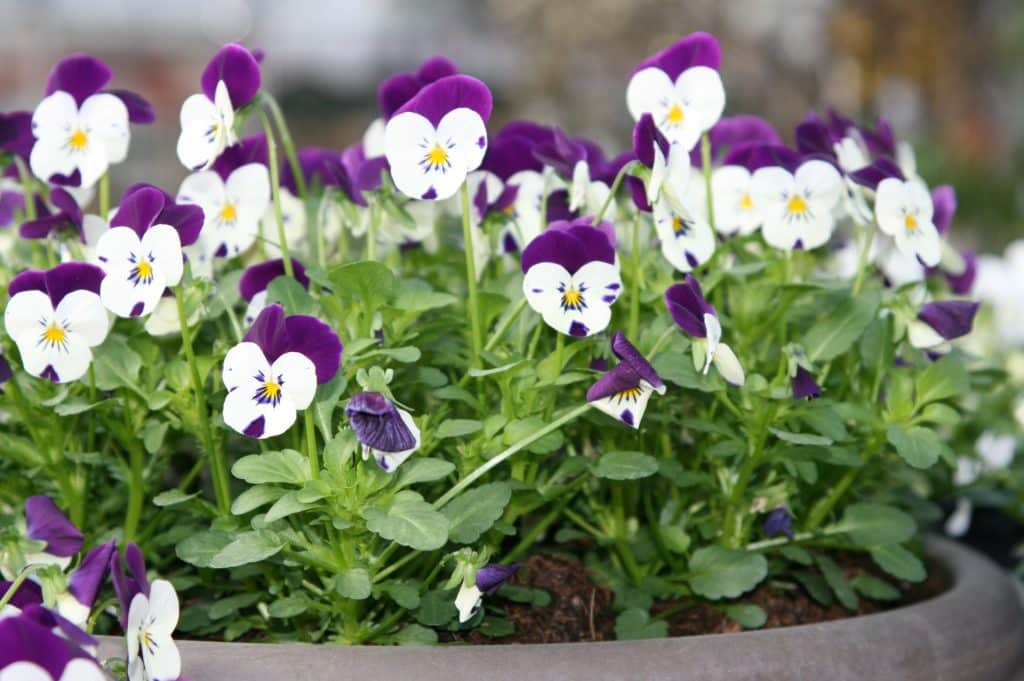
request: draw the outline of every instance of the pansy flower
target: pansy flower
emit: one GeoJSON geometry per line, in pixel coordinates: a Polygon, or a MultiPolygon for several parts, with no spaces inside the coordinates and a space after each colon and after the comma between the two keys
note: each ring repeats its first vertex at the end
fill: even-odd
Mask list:
{"type": "Polygon", "coordinates": [[[84,263],[65,263],[46,271],[28,270],[14,277],[7,290],[11,298],[5,310],[4,320],[6,331],[18,346],[25,370],[31,375],[46,378],[56,383],[75,381],[86,373],[92,360],[92,348],[103,343],[109,331],[109,318],[99,295],[104,273],[100,268],[84,263]]]}
{"type": "Polygon", "coordinates": [[[544,175],[544,163],[534,155],[533,149],[539,144],[551,138],[552,133],[549,127],[528,121],[514,121],[505,125],[491,141],[481,169],[493,174],[502,184],[501,191],[493,191],[494,187],[488,188],[488,212],[499,211],[509,216],[511,224],[502,232],[501,245],[503,252],[511,252],[522,249],[543,230],[545,222],[542,212],[542,203],[549,181],[553,184],[555,180],[544,175]]]}
{"type": "Polygon", "coordinates": [[[692,346],[694,365],[697,370],[707,374],[713,363],[724,379],[733,385],[742,386],[745,381],[744,371],[732,348],[721,341],[721,327],[715,308],[704,299],[699,283],[692,275],[687,275],[683,282],[669,287],[664,294],[666,306],[675,323],[686,333],[694,338],[692,346]]]}
{"type": "MultiPolygon", "coordinates": [[[[990,431],[984,431],[975,444],[975,451],[979,458],[958,457],[953,483],[958,487],[964,487],[974,484],[982,473],[1004,470],[1012,464],[1016,447],[1016,438],[1010,434],[998,435],[990,431]]],[[[946,520],[944,529],[949,536],[956,537],[964,536],[970,527],[973,511],[973,501],[962,495],[957,500],[955,509],[946,520]]]]}
{"type": "Polygon", "coordinates": [[[948,348],[948,341],[967,335],[972,329],[973,321],[979,307],[977,302],[962,300],[947,300],[927,303],[920,308],[916,318],[910,321],[907,328],[908,338],[911,345],[917,348],[940,352],[948,348]]]}
{"type": "Polygon", "coordinates": [[[497,591],[504,583],[518,572],[520,565],[516,564],[502,565],[504,564],[491,563],[478,569],[473,583],[468,586],[463,582],[455,598],[455,604],[459,614],[459,622],[463,623],[469,620],[479,611],[484,595],[490,595],[497,591]]]}
{"type": "Polygon", "coordinates": [[[771,537],[783,535],[792,540],[794,537],[792,526],[793,520],[793,516],[785,506],[779,506],[770,512],[763,525],[763,531],[766,536],[771,537]]]}
{"type": "Polygon", "coordinates": [[[59,187],[54,187],[49,194],[49,200],[55,209],[52,213],[43,202],[36,203],[43,209],[40,216],[35,219],[24,222],[19,229],[19,234],[22,238],[33,239],[44,239],[61,230],[73,230],[80,233],[82,229],[83,219],[83,212],[71,194],[59,187]]]}
{"type": "Polygon", "coordinates": [[[241,342],[229,350],[224,360],[223,381],[228,391],[223,410],[224,422],[238,432],[253,438],[269,438],[285,432],[296,420],[296,411],[306,409],[312,401],[318,385],[331,380],[338,371],[342,354],[342,345],[337,335],[330,327],[314,317],[302,315],[285,316],[284,309],[277,303],[263,309],[241,342]]]}
{"type": "Polygon", "coordinates": [[[612,351],[621,362],[609,371],[590,387],[587,393],[587,401],[601,411],[634,428],[639,427],[648,402],[653,393],[664,394],[667,388],[652,366],[621,332],[617,332],[612,336],[611,345],[612,351]]]}
{"type": "Polygon", "coordinates": [[[409,412],[396,406],[388,397],[379,392],[363,391],[353,396],[346,405],[345,411],[361,445],[364,459],[372,457],[385,472],[391,473],[413,453],[417,450],[421,442],[420,431],[409,412]]]}
{"type": "Polygon", "coordinates": [[[152,109],[146,101],[136,94],[125,91],[101,91],[113,75],[105,62],[85,54],[75,54],[61,60],[49,74],[46,86],[46,96],[33,112],[32,131],[36,139],[29,158],[32,173],[44,181],[87,188],[93,186],[111,165],[123,161],[127,154],[130,136],[129,122],[149,123],[154,120],[152,109]]]}
{"type": "Polygon", "coordinates": [[[644,205],[637,205],[642,210],[646,210],[664,196],[666,200],[678,206],[685,193],[690,177],[689,153],[679,144],[671,144],[656,126],[650,113],[645,113],[635,125],[633,133],[633,149],[637,159],[650,172],[644,182],[644,205]]]}
{"type": "Polygon", "coordinates": [[[165,192],[151,185],[135,185],[127,190],[117,211],[111,219],[109,228],[96,243],[96,259],[106,272],[100,291],[101,299],[108,310],[121,317],[135,317],[146,316],[153,312],[166,288],[177,285],[182,278],[184,261],[182,247],[196,242],[203,227],[203,212],[194,206],[176,204],[165,192]]]}
{"type": "Polygon", "coordinates": [[[412,198],[434,200],[445,199],[455,194],[469,173],[479,167],[486,153],[487,141],[486,123],[490,116],[492,105],[491,93],[481,81],[465,75],[453,75],[438,79],[422,89],[390,118],[385,129],[386,156],[396,188],[412,198]]]}
{"type": "Polygon", "coordinates": [[[791,388],[794,399],[812,399],[821,396],[821,388],[810,371],[798,363],[791,377],[791,388]]]}
{"type": "MultiPolygon", "coordinates": [[[[239,281],[239,290],[242,297],[248,304],[244,319],[246,325],[251,325],[266,306],[267,294],[267,288],[272,281],[278,277],[286,275],[283,258],[264,261],[246,268],[239,281]]],[[[308,289],[309,279],[301,262],[292,257],[292,267],[295,280],[308,289]]]]}
{"type": "Polygon", "coordinates": [[[609,200],[610,191],[609,184],[622,165],[617,166],[609,179],[608,172],[611,166],[600,146],[594,141],[581,137],[570,138],[558,128],[552,128],[548,135],[534,144],[533,155],[560,177],[544,179],[546,184],[550,183],[547,199],[547,212],[545,217],[548,221],[575,217],[583,213],[596,213],[608,202],[607,215],[615,215],[617,208],[613,197],[609,200]],[[561,183],[563,179],[568,184],[565,189],[561,183]]]}
{"type": "Polygon", "coordinates": [[[578,225],[564,229],[550,228],[532,241],[522,253],[523,290],[529,305],[543,317],[544,321],[558,332],[576,337],[584,337],[599,333],[607,327],[611,319],[611,306],[623,291],[619,269],[615,264],[615,251],[605,234],[595,228],[578,225]]]}
{"type": "Polygon", "coordinates": [[[893,238],[898,249],[905,255],[915,257],[925,266],[934,267],[940,262],[942,251],[941,242],[938,231],[933,221],[933,207],[932,198],[925,185],[920,180],[905,180],[899,177],[887,177],[878,183],[875,198],[875,217],[880,230],[893,238]]]}
{"type": "Polygon", "coordinates": [[[699,32],[690,35],[664,50],[646,59],[634,70],[627,88],[626,96],[628,109],[634,120],[638,121],[646,113],[651,114],[658,127],[671,142],[678,142],[686,152],[695,146],[702,133],[710,129],[719,119],[725,106],[725,92],[717,69],[720,64],[720,50],[717,40],[710,34],[699,32]]]}
{"type": "Polygon", "coordinates": [[[388,121],[410,100],[428,85],[442,78],[458,74],[459,70],[456,64],[444,56],[436,55],[425,60],[415,71],[399,72],[383,80],[379,85],[377,91],[377,103],[383,118],[388,121]]]}
{"type": "Polygon", "coordinates": [[[167,580],[159,579],[153,582],[148,593],[137,593],[133,598],[129,608],[125,638],[127,649],[128,681],[161,681],[165,679],[178,679],[181,672],[181,657],[172,636],[179,620],[179,600],[174,588],[167,580]]]}
{"type": "Polygon", "coordinates": [[[24,505],[25,536],[29,539],[45,543],[44,547],[37,552],[24,555],[17,565],[8,560],[0,561],[0,574],[8,579],[14,579],[16,575],[25,565],[32,564],[57,565],[63,570],[69,565],[71,558],[81,550],[83,545],[83,535],[48,496],[40,495],[27,498],[24,505]]]}
{"type": "Polygon", "coordinates": [[[107,677],[94,658],[84,651],[77,643],[54,632],[50,626],[41,622],[38,613],[22,613],[16,616],[0,619],[0,681],[106,681],[107,677]]]}
{"type": "Polygon", "coordinates": [[[843,174],[844,182],[843,209],[857,224],[867,224],[871,222],[872,216],[865,189],[851,178],[850,174],[863,168],[870,164],[870,158],[856,127],[850,127],[845,132],[839,133],[835,125],[831,126],[815,114],[811,113],[796,127],[795,134],[797,148],[802,153],[833,162],[843,174]]]}
{"type": "Polygon", "coordinates": [[[225,149],[238,141],[234,129],[235,112],[253,100],[260,88],[261,78],[259,63],[252,53],[241,44],[228,44],[221,48],[204,70],[201,77],[202,93],[192,95],[183,102],[180,114],[181,133],[177,145],[178,158],[188,170],[204,170],[210,167],[225,149]]]}
{"type": "MultiPolygon", "coordinates": [[[[0,113],[0,152],[5,152],[13,157],[18,157],[27,164],[35,141],[35,137],[32,131],[32,111],[13,111],[8,113],[0,113]]],[[[17,169],[12,162],[5,175],[19,179],[17,169]]]]}
{"type": "Polygon", "coordinates": [[[77,626],[84,627],[88,619],[100,590],[104,584],[110,567],[111,557],[116,551],[116,540],[111,540],[106,543],[95,547],[85,556],[80,564],[69,576],[67,591],[58,595],[56,601],[56,611],[77,626]]]}
{"type": "MultiPolygon", "coordinates": [[[[834,209],[843,195],[842,176],[833,164],[819,159],[797,161],[779,151],[777,155],[788,157],[786,165],[768,165],[752,160],[751,164],[760,166],[752,173],[751,194],[762,215],[762,234],[769,245],[784,250],[813,249],[823,245],[830,239],[835,226],[834,209]]],[[[752,159],[760,155],[773,155],[771,148],[751,149],[752,159]]]]}
{"type": "Polygon", "coordinates": [[[110,572],[115,593],[119,601],[122,627],[126,627],[130,606],[135,596],[140,593],[148,596],[150,592],[150,586],[146,573],[146,566],[143,554],[136,544],[130,542],[124,548],[124,561],[128,568],[128,573],[123,568],[120,555],[116,550],[110,557],[110,572]]]}
{"type": "Polygon", "coordinates": [[[196,249],[201,257],[235,257],[251,247],[260,233],[260,223],[271,203],[271,191],[267,159],[267,142],[264,135],[259,134],[247,138],[225,150],[210,169],[194,173],[185,178],[178,191],[177,199],[179,203],[198,205],[203,210],[205,221],[196,249]]]}

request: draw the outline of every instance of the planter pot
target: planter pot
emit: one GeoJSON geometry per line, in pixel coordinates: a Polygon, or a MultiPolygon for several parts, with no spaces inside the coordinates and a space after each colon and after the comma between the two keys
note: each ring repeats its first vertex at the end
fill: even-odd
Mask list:
{"type": "MultiPolygon", "coordinates": [[[[185,674],[193,681],[227,681],[261,679],[423,681],[485,678],[492,681],[659,680],[738,681],[744,679],[795,679],[840,681],[858,679],[1001,681],[1012,679],[1024,663],[1024,610],[1016,583],[981,555],[947,540],[931,537],[927,552],[948,571],[953,581],[952,589],[928,601],[878,614],[812,625],[740,633],[637,641],[527,645],[401,647],[347,647],[300,644],[258,644],[179,641],[185,674]]],[[[105,638],[101,647],[103,658],[121,653],[121,639],[105,638]]]]}

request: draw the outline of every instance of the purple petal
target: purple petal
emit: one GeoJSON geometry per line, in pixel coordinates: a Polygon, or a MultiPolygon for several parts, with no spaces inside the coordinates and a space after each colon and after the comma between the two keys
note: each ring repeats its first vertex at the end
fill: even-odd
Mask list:
{"type": "Polygon", "coordinates": [[[803,154],[821,154],[827,156],[834,157],[835,153],[833,145],[835,141],[828,126],[820,117],[812,113],[805,118],[795,129],[796,148],[803,154]]]}
{"type": "Polygon", "coordinates": [[[881,157],[876,159],[868,166],[852,172],[848,175],[850,179],[859,184],[875,190],[882,180],[889,178],[896,178],[903,181],[904,177],[898,166],[889,158],[881,157]]]}
{"type": "Polygon", "coordinates": [[[46,292],[45,270],[26,270],[13,277],[8,287],[8,296],[12,297],[21,292],[31,290],[36,290],[46,292]]]}
{"type": "Polygon", "coordinates": [[[47,79],[45,92],[47,96],[57,91],[62,91],[70,93],[79,107],[90,96],[100,91],[112,79],[112,73],[109,67],[102,61],[90,55],[82,53],[77,53],[64,58],[52,69],[47,79]]]}
{"type": "Polygon", "coordinates": [[[110,567],[111,557],[116,551],[116,540],[111,540],[106,543],[93,548],[71,575],[68,582],[68,590],[81,604],[91,608],[95,602],[98,592],[103,585],[110,567]]]}
{"type": "Polygon", "coordinates": [[[639,161],[648,168],[653,168],[655,160],[655,144],[660,149],[664,159],[668,158],[670,146],[668,140],[658,129],[650,113],[644,113],[636,124],[633,131],[633,151],[639,161]]]}
{"type": "Polygon", "coordinates": [[[790,539],[793,539],[793,534],[792,527],[793,517],[783,505],[770,512],[763,525],[763,531],[765,535],[770,537],[782,534],[786,536],[790,539]]]}
{"type": "Polygon", "coordinates": [[[470,76],[462,75],[453,75],[444,77],[424,87],[410,100],[400,107],[396,114],[412,111],[425,117],[436,127],[447,113],[457,108],[469,108],[475,111],[485,123],[489,120],[493,104],[491,92],[483,82],[470,76]]]}
{"type": "Polygon", "coordinates": [[[403,72],[391,76],[382,81],[378,87],[377,94],[378,105],[382,115],[386,119],[390,119],[399,109],[416,95],[421,88],[421,84],[413,73],[403,72]]]}
{"type": "Polygon", "coordinates": [[[648,201],[646,187],[641,179],[633,176],[628,176],[624,179],[634,204],[639,211],[650,213],[652,210],[652,206],[648,201]]]}
{"type": "Polygon", "coordinates": [[[560,265],[572,274],[589,262],[600,261],[614,264],[615,252],[605,233],[598,229],[582,226],[570,226],[564,229],[556,225],[554,229],[547,229],[527,246],[522,255],[522,269],[525,274],[533,265],[542,262],[552,262],[560,265]]]}
{"type": "Polygon", "coordinates": [[[859,127],[860,133],[869,151],[876,156],[883,156],[894,157],[896,153],[896,146],[894,133],[890,123],[886,118],[879,116],[876,120],[875,128],[859,127]]]}
{"type": "Polygon", "coordinates": [[[623,166],[636,158],[635,154],[631,151],[623,152],[604,162],[591,166],[590,171],[591,180],[603,182],[610,187],[623,166]]]}
{"type": "Polygon", "coordinates": [[[82,222],[82,212],[80,207],[71,194],[63,189],[55,188],[50,193],[50,201],[61,214],[62,212],[74,226],[80,226],[82,222]]]}
{"type": "Polygon", "coordinates": [[[965,269],[961,274],[957,275],[945,274],[952,292],[957,295],[966,295],[970,293],[977,275],[977,255],[972,251],[965,251],[962,255],[965,262],[965,269]]]}
{"type": "MultiPolygon", "coordinates": [[[[708,133],[711,146],[711,157],[713,163],[719,163],[731,149],[752,144],[760,144],[783,145],[782,138],[773,126],[763,118],[747,114],[742,114],[734,116],[721,118],[708,133]]],[[[691,166],[701,166],[702,162],[700,145],[696,145],[691,152],[691,166]]]]}
{"type": "Polygon", "coordinates": [[[957,208],[957,199],[955,189],[950,185],[941,185],[936,187],[931,191],[931,196],[933,204],[933,223],[940,234],[945,234],[951,224],[957,208]]]}
{"type": "Polygon", "coordinates": [[[692,336],[700,338],[706,337],[707,333],[704,321],[704,314],[709,314],[717,316],[717,312],[703,297],[699,283],[693,276],[687,275],[682,283],[672,285],[666,291],[664,295],[666,306],[675,323],[687,333],[692,336]]]}
{"type": "Polygon", "coordinates": [[[48,237],[50,233],[64,228],[72,226],[66,215],[60,213],[55,214],[27,221],[21,224],[18,231],[20,237],[27,239],[44,239],[48,237]]]}
{"type": "Polygon", "coordinates": [[[948,300],[929,303],[921,307],[918,314],[918,318],[930,326],[947,341],[964,336],[970,332],[973,325],[973,321],[979,307],[979,303],[965,300],[948,300]]]}
{"type": "Polygon", "coordinates": [[[9,617],[0,620],[0,670],[17,662],[26,662],[33,663],[44,669],[52,679],[60,679],[69,660],[79,657],[88,658],[86,654],[75,644],[54,633],[49,627],[38,622],[35,617],[23,613],[21,616],[9,617]]]}
{"type": "MultiPolygon", "coordinates": [[[[225,149],[212,165],[211,169],[218,173],[222,179],[226,180],[234,170],[244,165],[252,163],[258,163],[269,167],[269,160],[267,140],[265,134],[259,133],[243,139],[236,144],[225,149]]],[[[290,164],[286,165],[290,170],[290,164]]]]}
{"type": "Polygon", "coordinates": [[[452,61],[446,57],[439,55],[435,55],[425,60],[421,65],[415,74],[420,83],[424,85],[434,82],[444,77],[459,74],[458,66],[452,61]]]}
{"type": "Polygon", "coordinates": [[[125,226],[134,230],[141,238],[148,228],[155,224],[166,203],[166,194],[161,190],[152,186],[137,186],[123,196],[117,211],[111,219],[110,223],[111,227],[125,226]]]}
{"type": "Polygon", "coordinates": [[[570,138],[560,129],[556,127],[552,131],[552,135],[549,140],[536,144],[533,149],[533,154],[535,158],[544,164],[550,166],[563,177],[571,177],[577,163],[582,160],[587,160],[588,154],[587,147],[579,140],[570,138]]]}
{"type": "Polygon", "coordinates": [[[77,167],[70,175],[64,175],[57,173],[50,176],[47,180],[50,184],[61,186],[68,186],[77,187],[81,186],[81,174],[77,167]]]}
{"type": "Polygon", "coordinates": [[[691,34],[667,48],[649,57],[643,61],[634,69],[634,73],[645,68],[654,67],[661,69],[674,81],[683,71],[695,66],[704,66],[718,70],[721,60],[721,51],[717,41],[713,35],[703,32],[696,32],[691,34]]]}
{"type": "Polygon", "coordinates": [[[476,585],[479,590],[485,594],[493,594],[498,588],[519,571],[520,565],[517,563],[506,565],[492,563],[479,568],[476,575],[476,585]]]}
{"type": "Polygon", "coordinates": [[[858,129],[852,119],[835,109],[830,107],[827,114],[830,131],[834,138],[839,139],[848,136],[850,129],[858,129]]]}
{"type": "Polygon", "coordinates": [[[72,622],[57,612],[48,609],[39,604],[28,604],[23,610],[23,615],[73,643],[79,647],[98,646],[98,641],[77,626],[72,622]]]}
{"type": "MultiPolygon", "coordinates": [[[[596,230],[602,233],[607,238],[608,242],[614,250],[617,243],[617,236],[613,224],[606,220],[602,220],[597,226],[593,225],[593,216],[585,215],[568,221],[564,220],[557,220],[550,223],[547,228],[556,230],[567,231],[577,227],[584,229],[596,230]]],[[[585,232],[578,232],[581,234],[585,232]]]]}
{"type": "Polygon", "coordinates": [[[321,384],[331,380],[339,368],[343,349],[341,342],[337,335],[330,327],[314,317],[302,315],[285,317],[284,310],[278,303],[264,307],[243,340],[257,343],[261,347],[268,362],[273,362],[284,353],[292,351],[298,352],[309,358],[316,365],[317,381],[321,384]]]}
{"type": "MultiPolygon", "coordinates": [[[[239,290],[244,300],[248,302],[258,293],[266,290],[271,281],[278,277],[286,275],[283,259],[278,258],[253,265],[246,269],[239,281],[239,290]]],[[[307,289],[309,285],[309,281],[302,263],[292,257],[292,263],[295,279],[307,289]]]]}
{"type": "Polygon", "coordinates": [[[481,169],[490,171],[506,182],[515,173],[526,170],[531,170],[539,172],[543,169],[543,164],[534,156],[533,151],[536,142],[525,136],[499,133],[497,137],[491,140],[486,156],[482,164],[481,169]]]}
{"type": "Polygon", "coordinates": [[[137,124],[150,124],[156,121],[156,114],[151,104],[140,95],[132,91],[116,89],[106,91],[117,97],[124,103],[128,113],[129,122],[137,124]]]}
{"type": "Polygon", "coordinates": [[[546,222],[550,223],[555,222],[560,220],[571,221],[575,216],[569,208],[569,198],[568,191],[564,189],[559,189],[549,193],[547,199],[545,217],[546,222]]]}
{"type": "Polygon", "coordinates": [[[594,383],[588,390],[586,394],[586,401],[592,402],[638,388],[641,376],[627,363],[621,363],[609,370],[594,383]]]}
{"type": "Polygon", "coordinates": [[[613,352],[623,363],[628,365],[645,381],[656,389],[663,388],[664,384],[652,366],[627,338],[622,332],[616,332],[613,336],[611,342],[611,348],[613,352]]]}
{"type": "MultiPolygon", "coordinates": [[[[13,373],[9,361],[2,355],[0,355],[0,384],[5,383],[13,377],[13,373]]],[[[2,394],[2,390],[0,390],[0,394],[2,394]]]]}
{"type": "Polygon", "coordinates": [[[24,111],[16,111],[5,114],[0,114],[0,149],[16,155],[27,161],[35,141],[31,126],[32,112],[24,111]]]}
{"type": "Polygon", "coordinates": [[[355,192],[351,198],[360,205],[367,205],[362,196],[362,192],[378,190],[382,185],[382,173],[389,168],[386,157],[381,156],[369,159],[359,166],[353,178],[355,192]]]}
{"type": "Polygon", "coordinates": [[[821,389],[812,374],[801,366],[798,366],[795,375],[792,379],[792,392],[794,399],[807,399],[819,397],[821,393],[821,389]]]}
{"type": "Polygon", "coordinates": [[[376,392],[360,392],[353,396],[344,409],[360,443],[368,447],[383,452],[398,452],[411,449],[416,446],[415,436],[403,421],[394,404],[385,396],[376,392]]]}
{"type": "Polygon", "coordinates": [[[197,205],[191,204],[176,204],[172,202],[168,202],[157,218],[157,224],[166,224],[176,229],[179,235],[180,242],[183,247],[195,243],[199,237],[205,220],[203,209],[197,205]]]}
{"type": "MultiPolygon", "coordinates": [[[[43,605],[43,595],[42,590],[39,584],[30,580],[26,580],[21,583],[9,602],[12,605],[20,609],[24,609],[31,605],[43,605]]],[[[6,593],[12,587],[13,582],[0,580],[0,596],[6,593]]]]}
{"type": "Polygon", "coordinates": [[[58,557],[69,557],[81,551],[83,540],[83,535],[58,508],[49,496],[30,496],[25,503],[25,517],[28,537],[34,540],[46,542],[45,552],[58,557]]]}
{"type": "Polygon", "coordinates": [[[142,593],[148,596],[150,588],[146,575],[145,562],[140,549],[135,543],[129,543],[125,548],[125,561],[131,574],[126,574],[122,566],[120,554],[116,551],[111,554],[110,561],[110,572],[115,592],[120,604],[122,627],[126,626],[130,604],[136,594],[142,593]]]}
{"type": "Polygon", "coordinates": [[[12,225],[16,214],[24,212],[25,206],[24,194],[19,191],[2,191],[0,194],[0,228],[12,225]]]}
{"type": "Polygon", "coordinates": [[[224,80],[233,108],[237,110],[250,102],[260,89],[261,76],[259,63],[248,49],[236,42],[222,47],[205,68],[201,77],[201,86],[208,99],[214,101],[216,88],[219,81],[224,80]]]}
{"type": "Polygon", "coordinates": [[[77,262],[69,262],[57,266],[45,272],[45,288],[55,308],[69,292],[76,290],[88,290],[99,294],[100,285],[105,274],[101,268],[87,263],[77,262]]]}
{"type": "Polygon", "coordinates": [[[794,150],[782,145],[774,144],[755,143],[737,146],[726,155],[723,161],[723,165],[737,165],[742,166],[753,172],[762,167],[780,166],[792,172],[801,162],[801,155],[794,150]]]}

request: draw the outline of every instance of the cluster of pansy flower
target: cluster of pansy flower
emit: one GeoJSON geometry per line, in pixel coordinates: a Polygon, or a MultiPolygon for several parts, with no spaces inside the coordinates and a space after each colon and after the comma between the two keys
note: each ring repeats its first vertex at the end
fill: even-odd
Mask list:
{"type": "Polygon", "coordinates": [[[181,676],[181,658],[171,636],[178,624],[179,607],[177,593],[167,580],[148,581],[142,553],[133,542],[124,546],[124,560],[131,574],[125,573],[116,539],[97,545],[81,557],[74,569],[67,569],[83,548],[84,536],[48,496],[36,496],[26,499],[23,516],[0,537],[0,661],[0,678],[35,681],[76,681],[107,678],[96,657],[99,641],[86,632],[102,589],[109,584],[116,595],[127,648],[125,659],[129,681],[176,680],[181,676]]]}

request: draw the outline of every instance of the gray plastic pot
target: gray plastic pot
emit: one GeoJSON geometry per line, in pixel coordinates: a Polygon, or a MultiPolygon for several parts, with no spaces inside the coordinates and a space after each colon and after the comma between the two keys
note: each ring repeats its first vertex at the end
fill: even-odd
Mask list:
{"type": "MultiPolygon", "coordinates": [[[[928,553],[945,567],[955,582],[949,591],[922,603],[882,613],[819,624],[733,634],[618,642],[520,645],[403,647],[344,647],[329,645],[228,643],[179,641],[185,675],[193,681],[289,680],[294,681],[453,681],[467,679],[530,681],[663,680],[738,681],[747,679],[829,681],[857,680],[944,681],[1001,681],[1013,679],[1024,666],[1024,612],[1016,583],[987,559],[961,545],[939,538],[928,541],[928,553]]],[[[100,651],[104,658],[121,653],[121,639],[105,638],[100,651]]]]}

